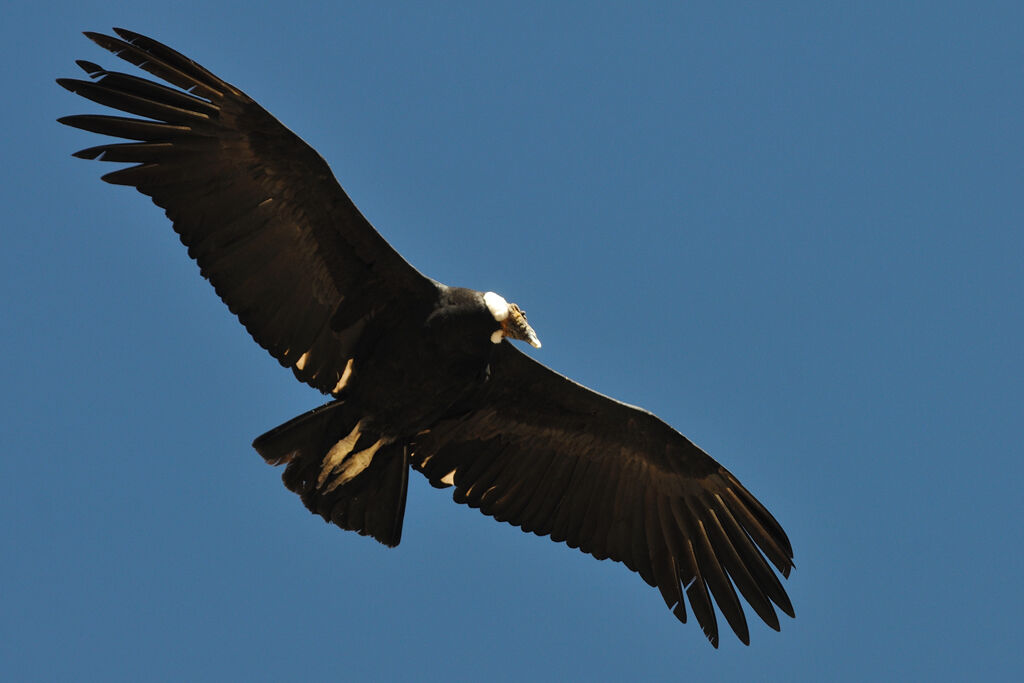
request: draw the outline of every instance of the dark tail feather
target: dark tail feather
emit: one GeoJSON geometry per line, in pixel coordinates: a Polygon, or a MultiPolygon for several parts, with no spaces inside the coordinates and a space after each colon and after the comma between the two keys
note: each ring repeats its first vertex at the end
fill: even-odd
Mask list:
{"type": "MultiPolygon", "coordinates": [[[[304,495],[303,500],[312,511],[315,504],[318,513],[341,528],[356,531],[362,535],[369,535],[391,548],[400,543],[405,508],[409,467],[406,446],[401,443],[394,443],[380,449],[375,455],[369,466],[354,479],[315,501],[308,501],[304,495]]],[[[288,486],[288,472],[286,468],[285,481],[288,486]]],[[[306,478],[300,476],[300,480],[306,482],[306,478]]]]}
{"type": "Polygon", "coordinates": [[[343,401],[334,401],[295,418],[257,438],[252,445],[267,462],[274,465],[288,464],[282,478],[288,489],[300,495],[308,509],[342,528],[371,536],[387,546],[397,546],[400,540],[404,515],[409,467],[407,449],[403,442],[385,443],[375,434],[358,431],[362,424],[343,401]],[[366,453],[372,453],[367,465],[356,464],[366,453]],[[346,441],[340,457],[338,447],[346,441]],[[330,459],[336,461],[329,466],[324,463],[330,459]]]}

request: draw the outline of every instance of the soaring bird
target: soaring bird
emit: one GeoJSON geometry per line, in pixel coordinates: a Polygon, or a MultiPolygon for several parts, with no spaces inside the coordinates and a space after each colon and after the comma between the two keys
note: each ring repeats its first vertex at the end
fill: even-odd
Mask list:
{"type": "Polygon", "coordinates": [[[331,523],[395,547],[401,539],[409,468],[421,472],[435,488],[454,487],[453,498],[497,519],[601,558],[621,562],[658,590],[678,620],[687,621],[686,601],[710,642],[717,647],[719,630],[712,599],[742,643],[749,644],[749,630],[738,593],[769,627],[780,629],[775,607],[793,617],[793,607],[775,571],[787,578],[794,565],[791,544],[777,520],[731,473],[677,431],[649,412],[601,395],[541,365],[507,341],[518,340],[541,347],[521,308],[495,293],[448,286],[420,274],[386,242],[356,208],[318,154],[247,95],[187,57],[154,40],[128,30],[114,29],[116,36],[87,32],[91,41],[171,85],[77,61],[91,80],[57,79],[70,92],[134,116],[78,115],[59,118],[60,123],[129,142],[108,142],[75,153],[80,158],[133,164],[102,176],[109,183],[133,186],[163,209],[202,274],[258,343],[303,382],[330,396],[330,401],[258,437],[252,446],[271,465],[284,465],[283,482],[309,509],[331,523]]]}

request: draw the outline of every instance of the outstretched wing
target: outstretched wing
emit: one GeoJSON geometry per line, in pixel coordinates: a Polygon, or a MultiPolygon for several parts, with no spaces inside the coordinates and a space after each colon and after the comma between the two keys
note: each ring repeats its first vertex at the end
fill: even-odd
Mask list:
{"type": "Polygon", "coordinates": [[[105,144],[77,152],[77,157],[137,164],[102,176],[106,182],[134,186],[163,208],[204,275],[256,341],[301,380],[328,394],[341,389],[359,340],[376,335],[404,312],[404,307],[434,297],[435,285],[405,262],[363,217],[334,178],[327,164],[315,151],[241,91],[179,53],[151,39],[123,29],[114,29],[119,38],[88,32],[87,37],[127,61],[172,84],[174,88],[131,75],[108,71],[91,62],[77,62],[94,81],[59,79],[58,84],[90,100],[143,118],[96,115],[68,116],[59,122],[81,129],[133,141],[105,144]]]}
{"type": "Polygon", "coordinates": [[[750,642],[744,612],[734,586],[767,625],[780,629],[772,602],[792,617],[793,608],[769,561],[786,577],[793,567],[791,544],[778,522],[727,470],[675,430],[650,413],[600,395],[548,369],[504,342],[497,351],[483,393],[462,413],[441,421],[416,439],[412,462],[436,486],[455,485],[454,498],[498,519],[602,558],[620,561],[660,591],[667,605],[682,622],[686,620],[683,591],[708,639],[717,647],[718,629],[711,596],[741,641],[750,642]]]}

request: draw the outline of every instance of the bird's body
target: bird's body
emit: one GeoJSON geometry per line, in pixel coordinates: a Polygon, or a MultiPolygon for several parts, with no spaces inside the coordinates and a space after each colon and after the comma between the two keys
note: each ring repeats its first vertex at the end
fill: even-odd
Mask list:
{"type": "Polygon", "coordinates": [[[394,438],[411,436],[426,428],[477,389],[486,379],[486,370],[497,345],[488,339],[497,324],[488,311],[480,306],[479,293],[471,290],[438,285],[436,299],[425,305],[411,306],[397,322],[396,326],[376,340],[368,340],[366,347],[355,351],[350,376],[336,395],[342,395],[363,407],[368,415],[391,431],[394,438]]]}
{"type": "Polygon", "coordinates": [[[144,118],[97,115],[66,116],[61,123],[130,141],[82,150],[76,156],[136,164],[103,177],[109,182],[134,186],[163,208],[201,271],[259,344],[304,382],[331,396],[331,401],[259,437],[253,445],[269,463],[286,465],[283,480],[311,510],[331,522],[394,546],[400,541],[409,468],[422,472],[435,487],[454,487],[454,499],[495,517],[602,558],[620,560],[656,588],[679,619],[686,621],[685,594],[707,637],[717,646],[718,628],[711,597],[742,641],[750,637],[736,589],[767,624],[779,628],[773,604],[792,616],[792,606],[770,563],[785,576],[793,568],[790,543],[778,522],[726,469],[657,417],[589,390],[544,367],[511,345],[510,338],[541,346],[520,308],[496,294],[443,285],[418,273],[393,250],[356,209],[318,154],[239,90],[167,46],[130,31],[115,29],[119,37],[86,34],[101,46],[180,89],[78,62],[96,82],[60,78],[59,84],[87,98],[144,118]]]}
{"type": "Polygon", "coordinates": [[[469,409],[490,378],[492,358],[499,347],[489,338],[497,325],[480,292],[436,284],[437,295],[430,305],[411,306],[387,333],[354,350],[353,358],[335,389],[335,401],[290,422],[257,439],[253,445],[271,464],[288,463],[284,478],[290,489],[300,494],[308,508],[344,528],[372,535],[386,545],[397,545],[400,539],[408,457],[415,452],[415,438],[424,436],[438,421],[469,409]]]}

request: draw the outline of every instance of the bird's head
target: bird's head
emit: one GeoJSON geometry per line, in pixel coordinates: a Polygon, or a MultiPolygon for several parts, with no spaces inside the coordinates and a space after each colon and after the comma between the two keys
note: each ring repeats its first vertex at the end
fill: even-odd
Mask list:
{"type": "Polygon", "coordinates": [[[493,292],[487,291],[483,296],[485,304],[499,326],[491,335],[491,341],[496,344],[501,342],[505,338],[525,341],[535,348],[541,348],[541,343],[533,330],[528,323],[525,314],[516,304],[507,302],[504,298],[493,292]]]}

